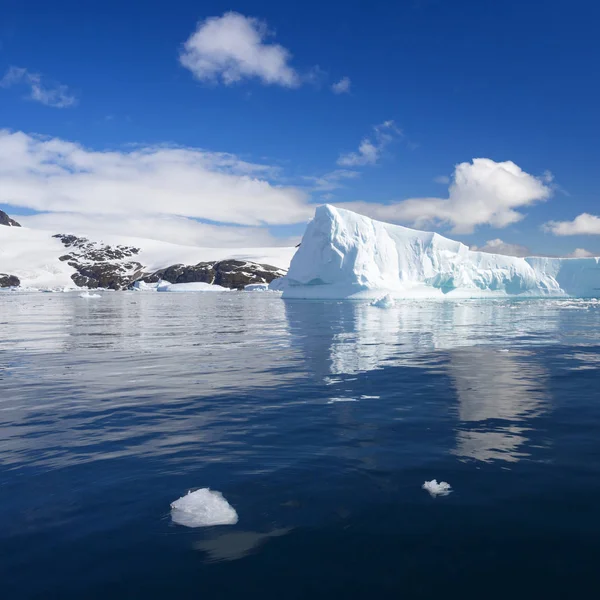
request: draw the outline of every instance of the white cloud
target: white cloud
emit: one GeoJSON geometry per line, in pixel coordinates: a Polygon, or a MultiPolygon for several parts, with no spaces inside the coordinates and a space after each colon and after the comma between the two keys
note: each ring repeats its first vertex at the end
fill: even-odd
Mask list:
{"type": "Polygon", "coordinates": [[[543,226],[543,229],[558,236],[583,235],[600,235],[600,217],[586,213],[582,213],[572,221],[550,221],[543,226]]]}
{"type": "Polygon", "coordinates": [[[419,228],[448,224],[452,226],[452,233],[471,233],[477,226],[486,224],[499,229],[522,220],[525,215],[516,209],[545,200],[551,196],[552,190],[543,180],[525,172],[514,163],[509,161],[499,163],[489,159],[480,158],[456,166],[449,192],[449,198],[414,198],[386,205],[378,205],[362,202],[351,202],[340,206],[349,208],[381,220],[411,224],[419,228]]]}
{"type": "Polygon", "coordinates": [[[56,213],[42,213],[29,216],[19,216],[19,222],[25,227],[48,230],[59,233],[72,233],[98,237],[109,234],[158,240],[181,245],[208,247],[254,247],[295,246],[299,240],[295,238],[275,238],[263,227],[240,227],[208,224],[184,217],[168,215],[123,215],[116,218],[112,215],[100,214],[56,213]]]}
{"type": "Polygon", "coordinates": [[[360,173],[356,171],[345,169],[338,169],[320,176],[305,177],[306,180],[312,182],[311,190],[317,192],[327,192],[344,187],[342,181],[344,180],[360,178],[360,173]]]}
{"type": "Polygon", "coordinates": [[[450,182],[450,177],[445,175],[441,175],[434,178],[434,182],[440,184],[448,185],[450,182]]]}
{"type": "Polygon", "coordinates": [[[364,138],[361,142],[357,152],[351,152],[340,156],[337,161],[337,165],[349,167],[372,165],[377,163],[385,147],[397,136],[403,134],[391,119],[373,127],[374,132],[372,136],[364,138]]]}
{"type": "Polygon", "coordinates": [[[351,86],[351,81],[349,77],[344,77],[333,84],[332,84],[331,88],[334,93],[337,94],[349,93],[351,86]]]}
{"type": "Polygon", "coordinates": [[[28,98],[48,106],[58,108],[65,108],[75,106],[77,102],[76,97],[70,93],[67,86],[56,83],[44,83],[41,75],[37,73],[31,73],[27,69],[11,66],[0,81],[0,87],[9,88],[15,85],[23,85],[29,87],[30,92],[28,98]]]}
{"type": "Polygon", "coordinates": [[[237,83],[245,79],[258,78],[264,83],[297,88],[301,83],[301,79],[295,69],[289,65],[290,52],[281,45],[266,43],[269,32],[265,23],[255,18],[245,16],[235,12],[228,12],[220,17],[211,17],[199,23],[196,30],[184,44],[179,57],[180,63],[192,72],[196,78],[202,81],[222,82],[226,85],[237,83]]]}
{"type": "Polygon", "coordinates": [[[573,252],[568,255],[567,256],[567,257],[572,258],[581,258],[592,257],[596,256],[596,255],[589,251],[585,249],[581,248],[576,248],[573,252]]]}
{"type": "Polygon", "coordinates": [[[305,193],[296,188],[276,186],[267,179],[275,174],[272,167],[246,162],[231,154],[209,152],[194,148],[163,146],[148,146],[125,150],[95,151],[58,138],[45,138],[0,129],[0,202],[41,211],[89,214],[136,215],[165,215],[194,217],[216,222],[251,226],[299,223],[312,217],[314,207],[309,204],[305,193]]]}
{"type": "Polygon", "coordinates": [[[471,246],[470,250],[497,254],[520,257],[524,257],[531,256],[532,254],[529,248],[523,245],[507,243],[498,238],[486,242],[484,246],[480,247],[475,246],[471,246]]]}

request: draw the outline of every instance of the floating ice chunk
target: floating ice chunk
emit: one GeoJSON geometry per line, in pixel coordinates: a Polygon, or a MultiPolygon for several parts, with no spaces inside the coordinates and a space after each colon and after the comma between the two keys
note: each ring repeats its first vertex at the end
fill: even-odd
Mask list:
{"type": "Polygon", "coordinates": [[[208,488],[203,488],[196,491],[188,493],[171,504],[171,515],[173,522],[188,527],[205,527],[217,525],[228,525],[237,523],[238,516],[235,510],[227,501],[220,492],[211,490],[208,488]]]}
{"type": "Polygon", "coordinates": [[[253,292],[260,291],[268,291],[269,289],[269,284],[265,283],[256,283],[254,284],[249,284],[244,287],[244,291],[255,291],[253,292]]]}
{"type": "Polygon", "coordinates": [[[442,496],[446,496],[450,494],[452,490],[450,485],[446,482],[438,482],[434,478],[434,480],[424,482],[421,488],[425,490],[433,497],[442,496]]]}
{"type": "Polygon", "coordinates": [[[371,303],[372,306],[382,308],[392,308],[395,306],[395,302],[391,295],[387,294],[376,300],[371,303]]]}
{"type": "Polygon", "coordinates": [[[134,284],[132,289],[136,291],[156,291],[158,287],[161,282],[149,283],[142,281],[136,281],[134,284]]]}
{"type": "Polygon", "coordinates": [[[101,298],[101,295],[99,294],[90,294],[89,292],[85,292],[79,295],[80,298],[89,299],[101,298]]]}

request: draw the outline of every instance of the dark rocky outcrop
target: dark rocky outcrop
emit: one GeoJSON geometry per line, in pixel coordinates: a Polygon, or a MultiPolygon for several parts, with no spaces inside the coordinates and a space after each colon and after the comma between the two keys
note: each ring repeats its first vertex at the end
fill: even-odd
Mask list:
{"type": "Polygon", "coordinates": [[[128,246],[112,246],[96,242],[91,242],[86,238],[68,234],[59,234],[52,236],[61,240],[65,247],[69,248],[69,252],[58,259],[65,262],[78,271],[70,277],[77,286],[94,289],[99,287],[116,290],[126,289],[144,274],[143,265],[137,261],[129,260],[140,252],[139,248],[128,246]]]}
{"type": "Polygon", "coordinates": [[[140,278],[145,283],[154,283],[163,280],[173,283],[183,283],[200,282],[218,285],[232,289],[242,290],[247,284],[269,283],[275,279],[283,276],[285,271],[273,266],[231,259],[220,261],[202,262],[192,266],[179,264],[171,266],[140,278]]]}
{"type": "Polygon", "coordinates": [[[4,274],[0,273],[0,288],[16,287],[20,286],[20,282],[19,278],[13,275],[4,274]]]}
{"type": "Polygon", "coordinates": [[[21,227],[21,225],[16,221],[9,217],[4,211],[0,210],[0,225],[15,227],[21,227]]]}
{"type": "Polygon", "coordinates": [[[86,238],[68,234],[58,234],[53,236],[61,241],[68,251],[58,259],[66,263],[77,271],[70,277],[77,286],[93,289],[98,287],[116,290],[130,289],[136,281],[154,283],[163,280],[175,283],[203,282],[233,289],[243,289],[246,285],[256,283],[269,283],[275,279],[285,275],[285,271],[272,266],[237,260],[230,260],[203,262],[193,265],[178,264],[150,273],[146,269],[141,263],[134,259],[140,252],[140,248],[119,245],[113,246],[91,241],[86,238]]]}

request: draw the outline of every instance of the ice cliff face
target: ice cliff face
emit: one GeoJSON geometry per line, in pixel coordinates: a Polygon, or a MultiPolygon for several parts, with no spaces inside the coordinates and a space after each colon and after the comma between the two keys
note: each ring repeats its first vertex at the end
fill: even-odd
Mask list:
{"type": "Polygon", "coordinates": [[[301,244],[292,261],[287,276],[270,284],[272,288],[283,290],[284,297],[309,298],[372,298],[388,293],[397,298],[426,297],[537,296],[556,296],[600,297],[600,259],[521,258],[470,251],[466,245],[430,232],[424,232],[376,221],[349,211],[326,205],[317,208],[314,219],[309,223],[301,244]]]}

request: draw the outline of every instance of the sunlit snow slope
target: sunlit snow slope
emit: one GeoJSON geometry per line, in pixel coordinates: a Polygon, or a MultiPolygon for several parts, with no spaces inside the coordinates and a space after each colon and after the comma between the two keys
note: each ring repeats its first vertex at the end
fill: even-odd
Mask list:
{"type": "Polygon", "coordinates": [[[540,296],[600,297],[600,267],[598,258],[521,258],[471,251],[463,244],[443,237],[436,233],[420,231],[376,221],[349,211],[326,205],[317,208],[314,219],[309,223],[300,247],[292,260],[287,276],[271,283],[272,289],[281,289],[287,298],[376,298],[388,293],[395,298],[425,297],[540,296]]]}
{"type": "MultiPolygon", "coordinates": [[[[75,269],[58,259],[68,251],[60,240],[52,237],[55,232],[17,227],[5,227],[0,227],[0,272],[17,276],[21,281],[21,288],[38,289],[76,288],[70,276],[75,273],[75,269]]],[[[129,237],[108,235],[93,240],[114,246],[121,245],[138,247],[141,251],[134,258],[138,261],[150,272],[178,263],[192,265],[200,262],[231,259],[251,261],[287,269],[295,249],[286,247],[260,248],[208,248],[183,246],[152,240],[129,237]]]]}

